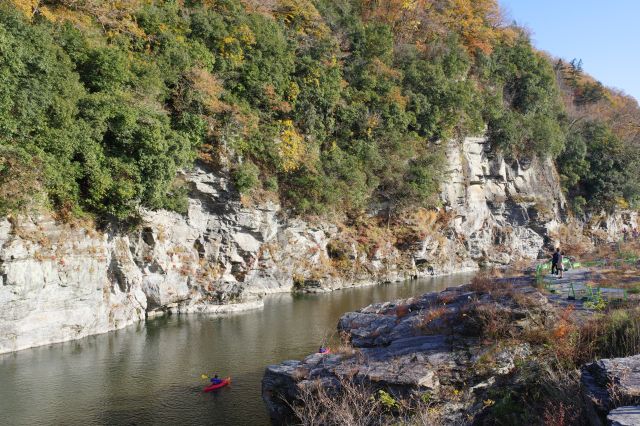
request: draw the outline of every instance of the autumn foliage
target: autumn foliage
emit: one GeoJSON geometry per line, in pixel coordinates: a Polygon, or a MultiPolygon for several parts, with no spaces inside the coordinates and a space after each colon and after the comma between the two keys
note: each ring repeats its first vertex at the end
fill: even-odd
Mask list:
{"type": "Polygon", "coordinates": [[[391,25],[397,35],[420,45],[427,47],[430,42],[449,32],[455,33],[461,37],[464,46],[470,54],[480,51],[487,54],[491,53],[495,43],[500,37],[501,32],[505,29],[498,4],[493,0],[361,0],[361,6],[365,20],[377,20],[391,25]]]}
{"type": "MultiPolygon", "coordinates": [[[[0,147],[4,155],[0,193],[9,193],[10,168],[24,178],[26,193],[39,192],[46,207],[83,215],[123,218],[133,216],[139,207],[184,209],[186,189],[175,179],[178,169],[191,167],[196,157],[229,170],[237,188],[247,196],[267,191],[295,214],[362,216],[374,204],[388,219],[409,209],[434,207],[445,172],[442,141],[487,132],[494,150],[508,157],[553,157],[576,210],[634,206],[640,193],[638,178],[619,170],[637,170],[640,158],[637,154],[639,113],[637,103],[623,93],[605,88],[582,71],[581,66],[552,59],[534,49],[525,31],[503,21],[497,0],[57,0],[11,0],[0,3],[0,147]]],[[[2,211],[23,209],[24,202],[1,205],[2,211]]]]}

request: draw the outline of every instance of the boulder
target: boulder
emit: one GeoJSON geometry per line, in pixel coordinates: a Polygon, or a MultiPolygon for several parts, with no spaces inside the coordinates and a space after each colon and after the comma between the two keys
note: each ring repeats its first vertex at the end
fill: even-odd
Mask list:
{"type": "Polygon", "coordinates": [[[623,407],[620,407],[613,410],[608,414],[607,419],[607,425],[614,426],[635,426],[640,425],[640,406],[627,406],[623,407]]]}
{"type": "Polygon", "coordinates": [[[640,404],[640,355],[623,358],[604,359],[585,365],[582,369],[582,375],[581,379],[584,395],[594,415],[594,424],[602,424],[595,422],[596,418],[604,420],[611,411],[620,406],[640,404]]]}

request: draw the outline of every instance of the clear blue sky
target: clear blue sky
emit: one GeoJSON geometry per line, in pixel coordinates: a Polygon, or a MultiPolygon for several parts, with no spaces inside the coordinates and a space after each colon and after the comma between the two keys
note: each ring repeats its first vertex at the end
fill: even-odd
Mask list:
{"type": "Polygon", "coordinates": [[[555,56],[570,60],[574,58],[582,59],[584,70],[607,86],[618,88],[640,100],[640,0],[498,0],[510,21],[514,21],[530,29],[535,46],[555,56]]]}

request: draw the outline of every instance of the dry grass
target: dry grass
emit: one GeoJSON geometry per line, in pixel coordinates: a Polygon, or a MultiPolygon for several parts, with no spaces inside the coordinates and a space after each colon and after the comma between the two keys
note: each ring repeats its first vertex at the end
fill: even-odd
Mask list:
{"type": "Polygon", "coordinates": [[[479,293],[487,293],[495,289],[497,285],[494,279],[489,276],[485,274],[476,274],[469,285],[469,290],[479,293]]]}
{"type": "Polygon", "coordinates": [[[509,281],[503,280],[499,280],[487,273],[478,273],[472,280],[469,286],[470,290],[480,294],[488,294],[495,298],[506,297],[514,298],[518,295],[514,290],[513,284],[509,281]]]}
{"type": "Polygon", "coordinates": [[[334,383],[328,383],[319,380],[303,382],[299,387],[299,403],[291,407],[302,425],[314,426],[319,425],[327,426],[336,425],[344,425],[365,426],[374,424],[380,418],[380,402],[373,397],[373,392],[364,386],[347,379],[342,379],[334,383]]]}
{"type": "Polygon", "coordinates": [[[618,309],[607,312],[592,319],[579,328],[575,346],[574,361],[577,365],[599,358],[610,358],[631,356],[640,353],[640,308],[635,307],[631,309],[618,309]]]}
{"type": "Polygon", "coordinates": [[[395,310],[395,314],[398,320],[399,320],[405,317],[410,313],[410,309],[409,305],[403,304],[396,306],[395,310]]]}
{"type": "MultiPolygon", "coordinates": [[[[337,343],[332,351],[337,354],[343,355],[345,357],[352,357],[357,355],[358,349],[354,348],[350,341],[349,333],[341,331],[338,336],[337,343]]],[[[337,340],[335,339],[327,339],[330,340],[337,340]]]]}
{"type": "Polygon", "coordinates": [[[514,334],[512,319],[505,314],[504,310],[493,304],[480,304],[476,303],[469,311],[467,316],[475,320],[480,329],[479,336],[487,340],[498,341],[504,339],[512,338],[514,334]]]}
{"type": "Polygon", "coordinates": [[[572,305],[560,311],[552,326],[525,331],[522,335],[517,337],[521,340],[544,349],[542,355],[553,358],[563,368],[574,369],[588,362],[602,358],[611,358],[631,356],[640,353],[640,308],[634,306],[630,308],[612,309],[596,315],[586,320],[577,320],[572,305]]]}
{"type": "Polygon", "coordinates": [[[455,300],[458,296],[459,295],[455,292],[443,292],[439,294],[438,293],[437,302],[438,303],[440,303],[445,305],[450,303],[455,300]]]}
{"type": "Polygon", "coordinates": [[[601,244],[597,246],[592,250],[582,256],[582,259],[586,261],[605,261],[609,264],[613,264],[618,260],[623,260],[630,257],[636,256],[640,256],[640,242],[636,241],[628,241],[619,243],[601,244]]]}
{"type": "Polygon", "coordinates": [[[428,310],[420,316],[420,319],[417,325],[417,329],[426,329],[434,321],[441,318],[446,314],[447,310],[445,306],[441,306],[439,307],[433,307],[428,310]]]}
{"type": "Polygon", "coordinates": [[[298,386],[298,402],[290,407],[301,425],[310,426],[379,426],[391,424],[399,424],[421,426],[437,426],[443,424],[442,413],[427,402],[418,398],[410,399],[400,399],[385,391],[355,380],[351,377],[334,377],[318,380],[300,382],[298,386]]]}

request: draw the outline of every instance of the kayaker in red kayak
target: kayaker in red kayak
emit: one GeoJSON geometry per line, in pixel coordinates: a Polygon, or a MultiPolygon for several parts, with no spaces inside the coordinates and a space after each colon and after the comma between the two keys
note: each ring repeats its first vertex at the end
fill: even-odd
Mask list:
{"type": "Polygon", "coordinates": [[[216,374],[214,377],[210,379],[211,383],[212,384],[203,389],[204,392],[210,392],[219,389],[228,385],[231,383],[231,377],[226,377],[228,378],[220,379],[216,374]]]}

